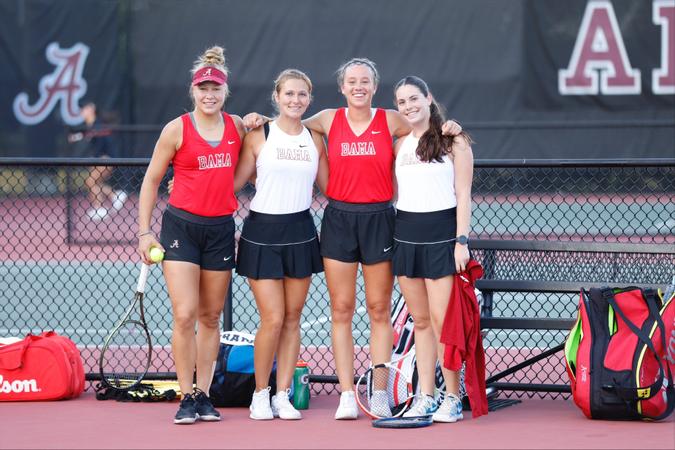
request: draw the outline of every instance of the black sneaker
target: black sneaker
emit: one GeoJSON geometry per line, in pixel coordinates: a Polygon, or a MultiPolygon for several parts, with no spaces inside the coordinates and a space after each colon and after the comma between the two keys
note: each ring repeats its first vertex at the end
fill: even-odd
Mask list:
{"type": "Polygon", "coordinates": [[[193,424],[197,420],[198,416],[196,407],[197,405],[193,394],[186,394],[181,401],[178,412],[176,414],[174,420],[174,424],[193,424]]]}
{"type": "Polygon", "coordinates": [[[198,419],[205,421],[220,421],[221,417],[220,413],[215,409],[206,393],[199,389],[195,389],[194,393],[194,397],[196,405],[196,410],[198,419]]]}

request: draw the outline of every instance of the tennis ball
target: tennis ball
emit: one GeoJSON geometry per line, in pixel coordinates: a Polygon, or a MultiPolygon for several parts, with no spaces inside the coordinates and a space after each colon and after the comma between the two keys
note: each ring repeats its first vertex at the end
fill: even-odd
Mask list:
{"type": "Polygon", "coordinates": [[[158,247],[152,247],[149,252],[150,260],[155,263],[161,262],[163,260],[164,256],[164,252],[158,247]]]}

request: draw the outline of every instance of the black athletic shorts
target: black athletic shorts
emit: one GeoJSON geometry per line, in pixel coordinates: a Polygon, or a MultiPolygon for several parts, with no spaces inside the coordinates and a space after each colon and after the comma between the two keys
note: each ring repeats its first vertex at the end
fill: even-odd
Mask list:
{"type": "Polygon", "coordinates": [[[163,214],[160,241],[165,250],[164,260],[171,261],[184,261],[196,264],[202,269],[207,270],[223,271],[230,270],[234,267],[235,257],[234,233],[235,229],[234,221],[231,215],[212,217],[198,216],[169,205],[163,214]]]}
{"type": "Polygon", "coordinates": [[[245,220],[238,248],[236,272],[240,275],[255,279],[305,278],[323,271],[323,266],[319,250],[319,243],[315,225],[309,210],[287,214],[268,214],[251,211],[245,220]]]}
{"type": "Polygon", "coordinates": [[[456,208],[424,213],[416,213],[397,210],[394,238],[393,263],[393,273],[397,276],[401,275],[412,278],[423,278],[436,279],[456,273],[454,254],[456,231],[456,208]]]}
{"type": "Polygon", "coordinates": [[[392,259],[395,211],[390,202],[360,204],[341,202],[329,199],[329,203],[324,212],[321,229],[321,256],[344,262],[360,262],[364,264],[373,264],[392,259]]]}

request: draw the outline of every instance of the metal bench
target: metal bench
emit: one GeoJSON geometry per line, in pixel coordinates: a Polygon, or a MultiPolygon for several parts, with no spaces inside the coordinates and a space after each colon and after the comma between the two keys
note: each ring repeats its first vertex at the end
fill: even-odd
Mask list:
{"type": "MultiPolygon", "coordinates": [[[[563,310],[550,315],[533,314],[530,318],[495,314],[499,307],[500,297],[506,295],[531,295],[563,294],[570,299],[576,294],[577,299],[581,288],[586,289],[605,286],[616,286],[659,287],[663,290],[672,278],[675,265],[675,244],[643,244],[611,242],[570,242],[523,240],[472,240],[470,244],[474,257],[484,266],[484,277],[476,283],[483,295],[481,311],[481,329],[487,330],[569,330],[575,322],[577,301],[563,310]]],[[[557,383],[513,382],[499,381],[564,349],[564,341],[492,375],[487,380],[488,386],[500,390],[515,391],[570,392],[569,385],[557,383]]]]}

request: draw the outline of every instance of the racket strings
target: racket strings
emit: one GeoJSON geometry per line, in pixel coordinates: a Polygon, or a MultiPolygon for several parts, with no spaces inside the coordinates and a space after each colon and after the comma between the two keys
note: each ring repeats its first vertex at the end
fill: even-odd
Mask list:
{"type": "Polygon", "coordinates": [[[395,368],[383,365],[379,365],[368,370],[359,380],[356,393],[358,402],[364,412],[372,418],[386,418],[402,414],[405,410],[413,397],[412,386],[405,374],[395,368]]]}
{"type": "Polygon", "coordinates": [[[101,356],[101,373],[110,386],[118,388],[127,388],[121,380],[140,380],[148,370],[148,366],[151,355],[150,339],[146,329],[141,322],[133,320],[127,320],[118,327],[109,338],[101,356]]]}

